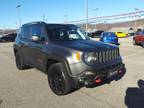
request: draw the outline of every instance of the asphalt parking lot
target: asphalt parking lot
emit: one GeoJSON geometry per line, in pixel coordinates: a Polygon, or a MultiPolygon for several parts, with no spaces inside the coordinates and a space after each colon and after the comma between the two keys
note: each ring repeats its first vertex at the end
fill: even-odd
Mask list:
{"type": "MultiPolygon", "coordinates": [[[[131,42],[131,38],[126,38],[124,39],[120,39],[120,51],[127,69],[127,73],[126,74],[122,79],[118,81],[114,81],[109,84],[106,84],[98,87],[92,88],[83,88],[65,96],[60,96],[60,97],[53,94],[50,89],[47,82],[47,76],[43,73],[35,69],[26,70],[22,71],[17,70],[15,63],[12,47],[13,43],[1,43],[0,46],[0,108],[128,108],[126,107],[133,108],[137,108],[137,107],[130,107],[137,104],[141,107],[138,107],[138,108],[142,108],[142,98],[144,102],[144,90],[141,92],[136,92],[141,89],[139,88],[138,87],[138,83],[140,79],[144,80],[144,50],[142,47],[138,46],[133,46],[131,42]]],[[[144,85],[141,84],[141,86],[144,86],[144,85]]]]}

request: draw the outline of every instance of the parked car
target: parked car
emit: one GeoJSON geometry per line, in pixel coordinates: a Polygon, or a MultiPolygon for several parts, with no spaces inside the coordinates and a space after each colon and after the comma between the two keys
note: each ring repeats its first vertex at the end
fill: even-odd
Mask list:
{"type": "Polygon", "coordinates": [[[32,23],[24,24],[19,31],[13,47],[14,51],[15,59],[17,68],[21,70],[30,67],[34,67],[42,71],[48,75],[48,82],[51,89],[56,95],[64,95],[70,92],[72,88],[79,88],[83,86],[87,86],[93,84],[100,84],[108,80],[113,79],[117,80],[123,77],[126,71],[125,66],[122,61],[119,51],[118,47],[114,45],[110,45],[92,40],[87,36],[85,34],[80,28],[75,25],[69,24],[47,24],[43,22],[34,22],[32,23]]]}
{"type": "Polygon", "coordinates": [[[144,47],[144,31],[140,31],[142,32],[137,32],[133,38],[133,45],[142,45],[143,49],[144,47]]]}
{"type": "Polygon", "coordinates": [[[8,34],[0,37],[0,42],[14,42],[17,35],[18,34],[14,33],[12,34],[8,34]]]}
{"type": "Polygon", "coordinates": [[[128,36],[134,36],[135,34],[134,29],[132,28],[130,28],[128,32],[128,36]]]}
{"type": "Polygon", "coordinates": [[[102,42],[111,43],[112,44],[119,45],[118,38],[115,33],[111,32],[103,32],[100,37],[100,41],[102,42]]]}
{"type": "Polygon", "coordinates": [[[116,34],[118,38],[122,38],[127,37],[127,34],[123,32],[115,32],[115,34],[116,34]]]}
{"type": "Polygon", "coordinates": [[[92,33],[90,31],[89,33],[88,31],[87,36],[92,37],[92,33]]]}
{"type": "Polygon", "coordinates": [[[97,30],[99,31],[92,32],[91,35],[92,38],[100,38],[101,34],[105,31],[101,30],[97,30]]]}

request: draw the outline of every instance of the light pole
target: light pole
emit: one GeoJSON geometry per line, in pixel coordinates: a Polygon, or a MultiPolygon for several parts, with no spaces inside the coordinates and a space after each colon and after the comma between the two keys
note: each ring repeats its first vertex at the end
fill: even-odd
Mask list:
{"type": "Polygon", "coordinates": [[[43,22],[45,22],[45,14],[43,14],[42,17],[43,22]]]}
{"type": "Polygon", "coordinates": [[[86,34],[88,34],[88,0],[85,0],[85,5],[86,9],[85,7],[86,17],[86,34]]]}
{"type": "Polygon", "coordinates": [[[105,31],[107,31],[107,23],[108,22],[104,21],[105,31]]]}
{"type": "MultiPolygon", "coordinates": [[[[134,28],[136,32],[137,20],[137,16],[139,15],[135,15],[134,28]]],[[[135,10],[134,8],[135,12],[136,12],[140,9],[135,8],[135,10]]],[[[137,14],[138,13],[136,13],[136,14],[137,14]]]]}
{"type": "Polygon", "coordinates": [[[46,20],[47,23],[48,21],[48,19],[44,19],[46,20]]]}
{"type": "Polygon", "coordinates": [[[19,29],[18,24],[16,20],[15,25],[16,29],[18,29],[18,27],[19,29]]]}
{"type": "Polygon", "coordinates": [[[64,23],[66,24],[67,23],[67,19],[68,15],[64,15],[64,23]]]}
{"type": "Polygon", "coordinates": [[[19,27],[21,27],[21,15],[20,11],[21,5],[17,5],[16,7],[18,11],[18,17],[19,23],[19,27]]]}
{"type": "MultiPolygon", "coordinates": [[[[100,8],[97,8],[93,9],[93,10],[95,14],[95,17],[97,17],[97,12],[99,9],[100,8]]],[[[95,30],[97,29],[96,24],[97,26],[97,21],[96,19],[95,30]]]]}

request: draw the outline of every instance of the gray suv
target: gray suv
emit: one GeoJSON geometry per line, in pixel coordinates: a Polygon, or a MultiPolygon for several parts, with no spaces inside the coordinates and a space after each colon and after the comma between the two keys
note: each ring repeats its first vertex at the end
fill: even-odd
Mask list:
{"type": "Polygon", "coordinates": [[[19,70],[27,69],[31,67],[37,68],[42,71],[48,75],[48,82],[51,89],[56,95],[64,95],[70,92],[73,88],[77,89],[84,86],[95,85],[99,85],[106,81],[117,80],[123,77],[126,71],[125,66],[122,61],[122,59],[119,52],[119,48],[117,46],[91,40],[85,33],[83,30],[75,25],[69,24],[47,24],[43,22],[34,22],[32,23],[24,24],[20,29],[18,33],[13,47],[15,56],[16,65],[19,70]]]}

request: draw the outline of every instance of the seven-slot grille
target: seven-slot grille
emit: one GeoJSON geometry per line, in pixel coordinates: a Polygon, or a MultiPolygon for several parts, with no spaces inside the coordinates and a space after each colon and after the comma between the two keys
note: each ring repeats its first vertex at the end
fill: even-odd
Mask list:
{"type": "Polygon", "coordinates": [[[103,63],[108,62],[112,60],[117,58],[118,56],[119,58],[119,49],[111,49],[113,50],[109,50],[97,52],[96,51],[95,55],[97,59],[96,62],[99,63],[103,63]]]}

